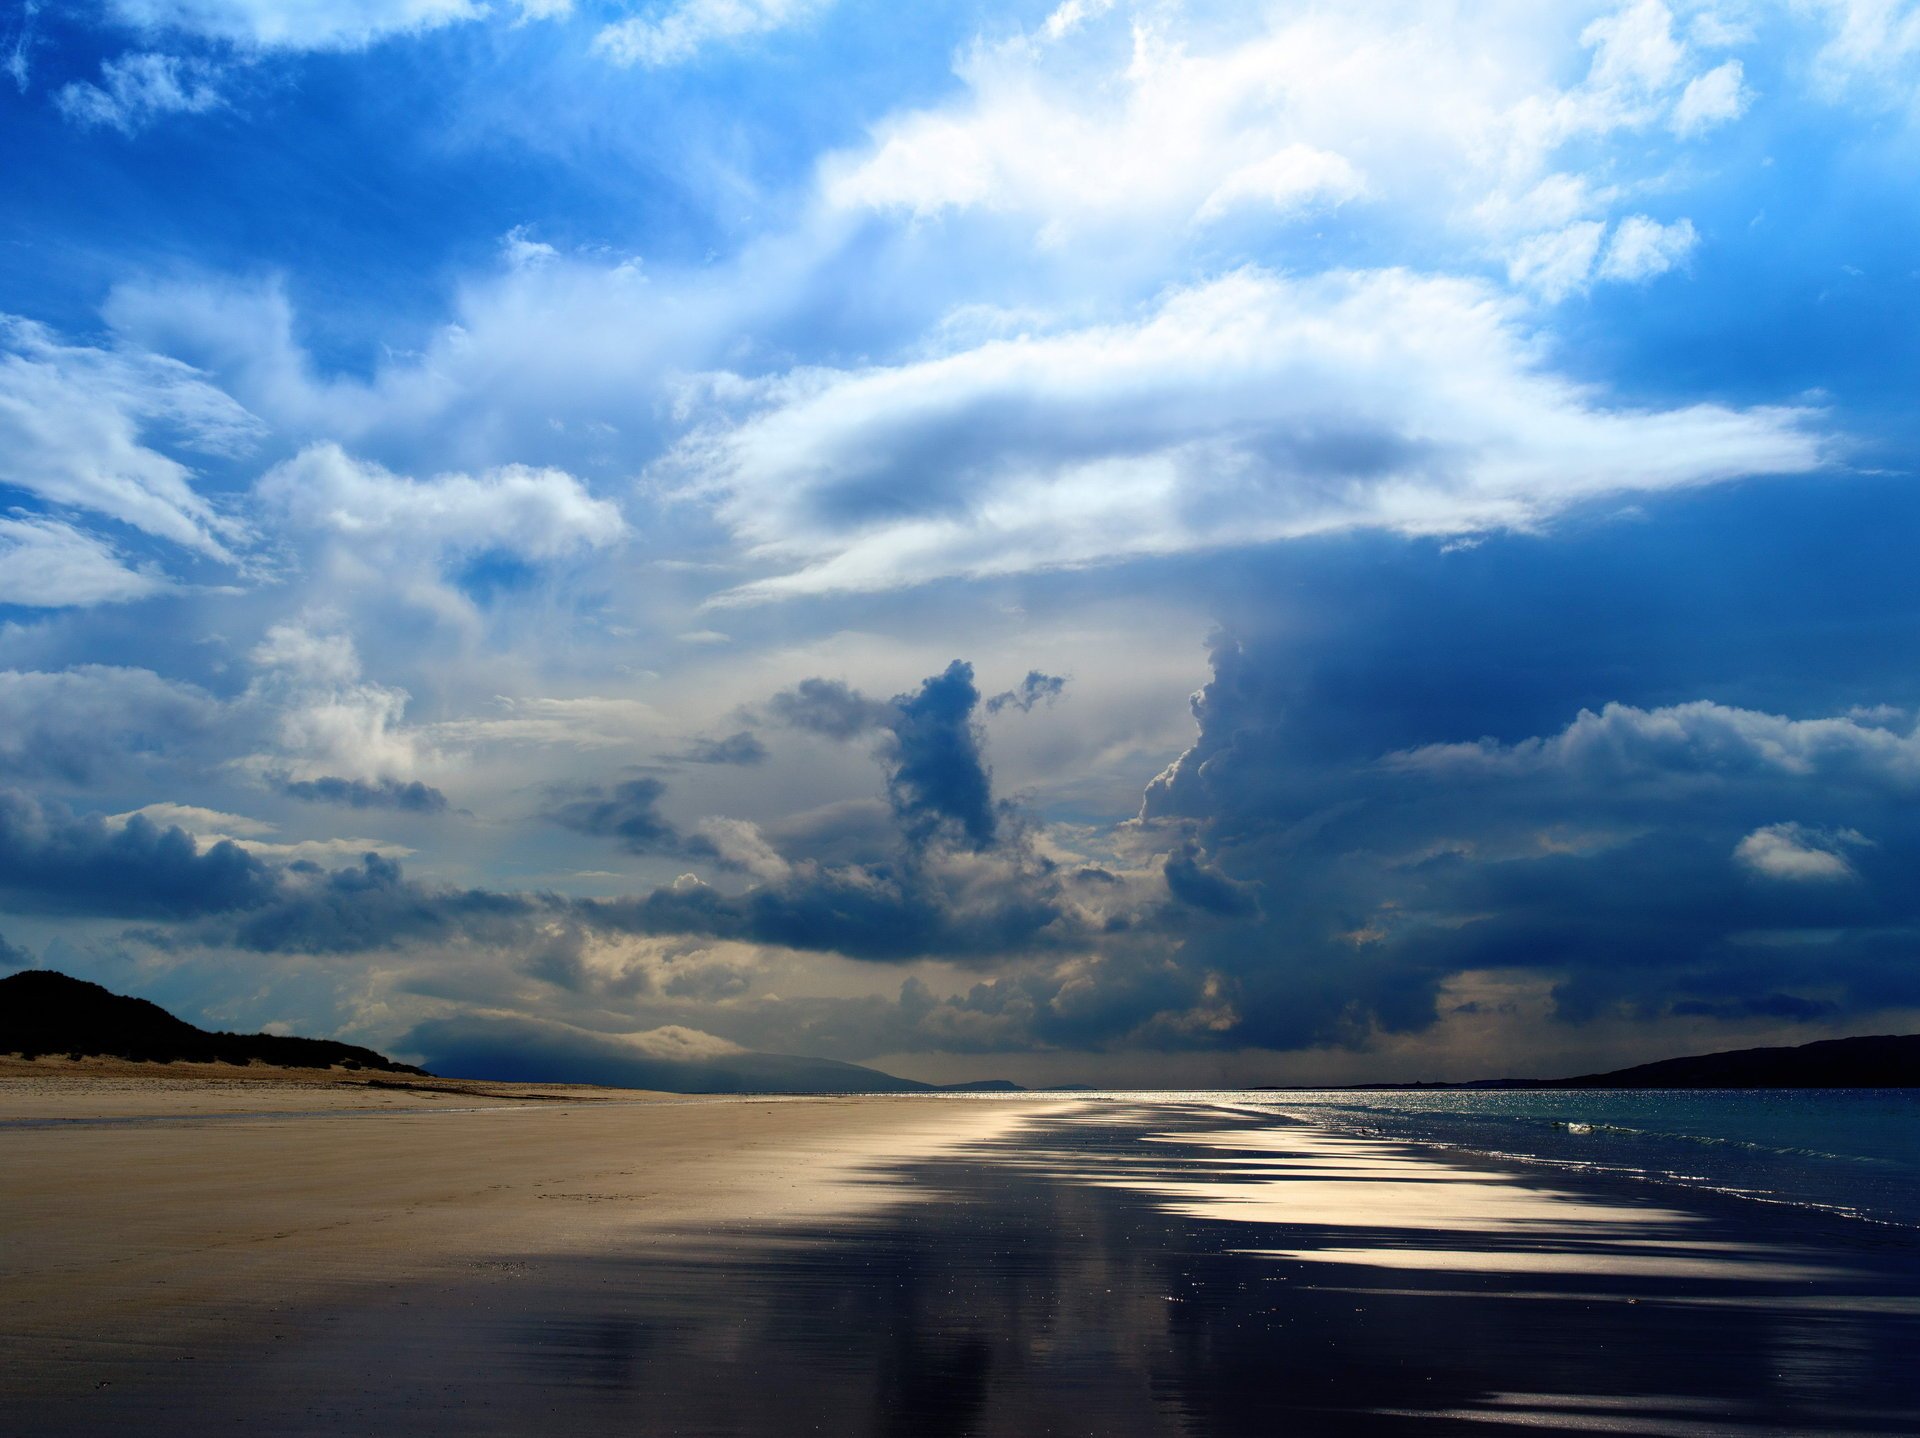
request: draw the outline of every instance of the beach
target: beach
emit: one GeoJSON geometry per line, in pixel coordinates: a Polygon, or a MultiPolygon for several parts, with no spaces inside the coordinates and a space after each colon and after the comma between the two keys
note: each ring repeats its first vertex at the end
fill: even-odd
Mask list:
{"type": "Polygon", "coordinates": [[[426,1082],[413,1088],[118,1076],[14,1078],[0,1085],[6,1372],[11,1432],[200,1432],[245,1424],[280,1433],[527,1433],[587,1424],[640,1433],[1151,1433],[1604,1431],[1646,1433],[1897,1433],[1920,1424],[1920,1386],[1907,1370],[1920,1341],[1920,1253],[1907,1229],[1733,1197],[1554,1171],[1303,1121],[1247,1096],[1160,1095],[757,1099],[426,1082]]]}

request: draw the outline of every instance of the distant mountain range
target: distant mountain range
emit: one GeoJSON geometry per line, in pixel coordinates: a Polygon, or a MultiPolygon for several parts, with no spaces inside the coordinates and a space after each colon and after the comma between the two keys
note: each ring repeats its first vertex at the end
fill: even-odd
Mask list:
{"type": "Polygon", "coordinates": [[[28,970],[0,979],[0,1053],[33,1058],[49,1055],[80,1057],[99,1056],[151,1062],[215,1062],[243,1065],[253,1061],[288,1068],[323,1069],[337,1066],[390,1073],[423,1074],[421,1069],[395,1062],[372,1050],[335,1041],[263,1034],[245,1035],[201,1030],[146,1000],[114,994],[102,986],[49,970],[28,970]]]}
{"type": "Polygon", "coordinates": [[[337,1066],[389,1073],[544,1083],[572,1083],[690,1093],[867,1093],[1020,1091],[1006,1079],[942,1086],[906,1079],[852,1063],[739,1050],[723,1044],[706,1053],[661,1053],[631,1039],[533,1020],[473,1017],[428,1021],[404,1036],[405,1045],[427,1057],[428,1069],[401,1064],[369,1049],[329,1040],[206,1032],[155,1005],[52,970],[26,970],[0,980],[0,1055],[108,1057],[150,1062],[261,1063],[290,1068],[323,1069],[337,1066]]]}
{"type": "Polygon", "coordinates": [[[1506,1079],[1469,1082],[1358,1086],[1369,1088],[1493,1089],[1594,1089],[1909,1088],[1920,1087],[1920,1035],[1868,1036],[1812,1042],[1801,1046],[1748,1048],[1658,1061],[1606,1072],[1554,1079],[1506,1079]]]}

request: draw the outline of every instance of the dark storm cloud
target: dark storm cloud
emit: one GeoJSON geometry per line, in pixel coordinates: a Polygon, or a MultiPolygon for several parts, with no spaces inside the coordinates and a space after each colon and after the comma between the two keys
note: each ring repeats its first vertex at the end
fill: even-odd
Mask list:
{"type": "Polygon", "coordinates": [[[34,960],[30,954],[9,942],[4,935],[0,935],[0,971],[9,972],[34,966],[34,960]]]}
{"type": "Polygon", "coordinates": [[[614,931],[658,935],[693,935],[829,953],[872,962],[900,962],[929,957],[963,960],[991,960],[1065,946],[1085,935],[1075,916],[1061,901],[1057,879],[1045,870],[1009,872],[966,891],[918,865],[821,870],[731,896],[703,883],[683,881],[631,900],[583,901],[575,911],[591,926],[614,931]]]}
{"type": "MultiPolygon", "coordinates": [[[[1920,619],[1920,584],[1782,554],[1784,529],[1743,530],[1723,502],[1686,504],[1670,529],[1614,524],[1549,540],[1497,538],[1470,552],[1417,551],[1383,567],[1371,540],[1294,547],[1286,574],[1237,573],[1212,650],[1213,678],[1194,700],[1197,740],[1146,792],[1143,834],[1168,833],[1168,890],[1215,916],[1180,939],[1179,963],[1220,973],[1237,1018],[1226,1039],[1285,1048],[1419,1030],[1435,1022],[1442,986],[1464,971],[1524,970],[1552,984],[1556,1017],[1573,1024],[1609,1017],[1842,1022],[1920,1000],[1920,818],[1920,750],[1912,706],[1920,694],[1896,636],[1920,619]],[[1192,883],[1198,866],[1233,884],[1258,884],[1259,907],[1231,916],[1203,901],[1221,891],[1192,883]],[[1710,574],[1683,559],[1717,548],[1726,566],[1710,574]]],[[[1795,551],[1838,542],[1835,523],[1806,493],[1795,551]]],[[[1862,524],[1872,507],[1822,491],[1862,524]]]]}
{"type": "MultiPolygon", "coordinates": [[[[982,703],[969,662],[954,660],[943,673],[927,678],[917,691],[883,702],[868,698],[839,681],[812,678],[768,701],[768,711],[783,722],[830,739],[847,740],[872,735],[880,738],[878,753],[887,770],[887,795],[909,847],[922,848],[938,839],[958,842],[976,851],[992,847],[998,838],[999,816],[991,796],[991,775],[985,764],[977,715],[982,703]]],[[[1028,679],[1045,681],[1037,672],[1028,679]]]]}
{"type": "Polygon", "coordinates": [[[330,776],[301,781],[280,775],[271,781],[276,791],[295,799],[362,809],[388,809],[421,814],[438,814],[446,811],[449,802],[441,791],[420,781],[404,782],[388,778],[374,782],[330,776]]]}
{"type": "Polygon", "coordinates": [[[942,674],[925,680],[918,693],[896,699],[890,727],[894,738],[887,792],[910,845],[921,847],[944,835],[975,850],[991,847],[997,839],[998,820],[974,712],[980,700],[971,665],[955,659],[942,674]]]}
{"type": "Polygon", "coordinates": [[[684,847],[682,838],[674,826],[658,813],[658,804],[666,792],[666,785],[658,779],[643,777],[605,786],[584,785],[555,788],[540,815],[547,821],[577,833],[613,839],[630,853],[677,852],[684,847]]]}
{"type": "Polygon", "coordinates": [[[1201,862],[1195,844],[1187,841],[1168,855],[1164,873],[1169,891],[1180,903],[1215,915],[1228,916],[1249,915],[1257,911],[1256,886],[1234,880],[1201,862]]]}
{"type": "Polygon", "coordinates": [[[677,757],[681,762],[715,765],[753,766],[764,763],[768,756],[768,751],[764,743],[750,731],[743,730],[721,739],[696,739],[677,757]]]}
{"type": "Polygon", "coordinates": [[[1063,677],[1047,675],[1037,670],[1031,670],[1017,689],[999,693],[986,701],[985,708],[988,713],[997,713],[1006,708],[1016,708],[1022,712],[1030,712],[1037,704],[1052,703],[1064,690],[1067,680],[1063,677]]]}
{"type": "Polygon", "coordinates": [[[767,704],[768,713],[780,723],[827,738],[846,741],[886,725],[893,716],[893,705],[863,696],[841,681],[810,677],[801,681],[794,689],[775,695],[767,704]]]}
{"type": "Polygon", "coordinates": [[[430,888],[408,880],[397,862],[369,853],[357,865],[325,872],[308,865],[289,866],[271,899],[236,916],[223,932],[226,943],[257,952],[355,953],[370,952],[424,942],[501,944],[529,942],[529,921],[560,907],[558,902],[541,896],[430,888]]]}
{"type": "Polygon", "coordinates": [[[139,814],[117,824],[98,815],[77,815],[57,804],[10,789],[0,790],[0,893],[12,911],[116,917],[178,919],[248,908],[266,901],[276,889],[276,870],[230,842],[220,842],[201,853],[192,837],[176,827],[160,827],[139,814]]]}

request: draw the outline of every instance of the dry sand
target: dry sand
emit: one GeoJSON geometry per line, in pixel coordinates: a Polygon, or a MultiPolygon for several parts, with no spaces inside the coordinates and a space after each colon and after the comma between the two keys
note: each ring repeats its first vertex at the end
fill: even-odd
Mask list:
{"type": "Polygon", "coordinates": [[[0,1289],[7,1297],[0,1330],[6,1388],[40,1394],[150,1378],[155,1364],[226,1355],[296,1335],[302,1316],[380,1288],[458,1276],[509,1283],[529,1255],[588,1252],[617,1238],[632,1245],[713,1226],[848,1213],[903,1195],[862,1179],[872,1161],[936,1152],[1018,1123],[1038,1102],[902,1098],[695,1098],[614,1090],[471,1083],[261,1070],[17,1061],[0,1078],[0,1289]]]}

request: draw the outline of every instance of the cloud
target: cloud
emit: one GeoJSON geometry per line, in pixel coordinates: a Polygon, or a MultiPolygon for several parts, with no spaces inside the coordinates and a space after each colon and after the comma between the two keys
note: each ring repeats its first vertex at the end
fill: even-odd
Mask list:
{"type": "Polygon", "coordinates": [[[897,698],[890,726],[893,736],[888,792],[894,810],[911,847],[922,848],[944,834],[976,850],[992,847],[998,835],[998,820],[974,712],[980,701],[970,664],[955,659],[943,673],[926,680],[917,694],[897,698]]]}
{"type": "Polygon", "coordinates": [[[1729,60],[1714,69],[1692,79],[1675,105],[1669,124],[1676,135],[1684,139],[1692,138],[1720,125],[1739,118],[1751,103],[1752,95],[1744,83],[1744,68],[1739,60],[1729,60]]]}
{"type": "Polygon", "coordinates": [[[236,521],[220,513],[192,487],[192,470],[146,443],[150,431],[164,430],[185,447],[216,455],[244,450],[260,432],[255,419],[194,369],[170,359],[136,350],[104,349],[64,344],[41,324],[0,315],[0,480],[54,504],[86,509],[211,557],[230,559],[229,545],[244,533],[236,521]]]}
{"type": "Polygon", "coordinates": [[[985,708],[989,714],[997,713],[1006,708],[1018,708],[1022,713],[1029,712],[1039,703],[1051,704],[1064,690],[1067,680],[1063,677],[1047,675],[1037,670],[1030,670],[1017,690],[1004,691],[986,701],[985,708]]]}
{"type": "Polygon", "coordinates": [[[684,844],[676,828],[657,811],[667,786],[658,779],[643,777],[606,786],[590,785],[556,789],[540,815],[549,822],[583,835],[613,838],[629,853],[678,852],[684,844]]]}
{"type": "Polygon", "coordinates": [[[1583,711],[1558,734],[1506,744],[1489,741],[1432,745],[1385,756],[1383,766],[1435,776],[1508,775],[1516,778],[1571,773],[1596,783],[1682,786],[1697,777],[1764,774],[1834,785],[1864,784],[1906,790],[1920,786],[1920,733],[1908,733],[1849,716],[1797,720],[1702,700],[1650,710],[1612,702],[1598,711],[1583,711]]]}
{"type": "Polygon", "coordinates": [[[299,527],[327,532],[356,545],[384,548],[406,543],[459,555],[494,550],[533,560],[553,560],[581,550],[609,547],[624,537],[627,528],[614,502],[594,498],[580,481],[561,470],[506,466],[480,476],[446,474],[422,481],[397,476],[374,464],[354,460],[336,445],[322,443],[271,469],[258,484],[259,497],[299,527]]]}
{"type": "Polygon", "coordinates": [[[756,766],[764,763],[769,755],[765,744],[752,732],[743,730],[717,740],[701,738],[696,739],[676,757],[682,762],[713,765],[756,766]]]}
{"type": "Polygon", "coordinates": [[[1844,856],[1844,850],[1871,842],[1853,830],[1826,831],[1810,829],[1796,823],[1767,825],[1744,837],[1734,849],[1734,858],[1762,877],[1790,882],[1827,882],[1843,879],[1858,879],[1858,874],[1844,856]]]}
{"type": "Polygon", "coordinates": [[[216,85],[221,71],[202,59],[155,53],[129,53],[103,62],[99,84],[77,81],[65,85],[54,98],[65,117],[84,127],[103,126],[131,136],[163,115],[207,113],[226,104],[216,85]]]}
{"type": "Polygon", "coordinates": [[[826,8],[832,0],[679,0],[647,16],[637,16],[605,26],[596,36],[593,49],[617,65],[657,68],[683,64],[715,45],[764,34],[805,21],[826,8]]]}
{"type": "MultiPolygon", "coordinates": [[[[1205,924],[1182,929],[1174,912],[1164,918],[1174,962],[1189,974],[1211,969],[1234,1016],[1223,1042],[1271,1047],[1378,1046],[1443,1025],[1442,992],[1476,974],[1526,976],[1542,993],[1541,1020],[1564,1025],[1831,1020],[1920,999],[1903,957],[1920,937],[1920,907],[1903,875],[1920,857],[1912,800],[1920,785],[1920,740],[1902,715],[1794,717],[1700,700],[1653,707],[1608,703],[1536,737],[1377,748],[1374,736],[1435,725],[1431,674],[1444,671],[1458,684],[1484,664],[1524,671],[1505,685],[1486,670],[1483,713],[1511,721],[1534,697],[1591,677],[1590,664],[1559,670],[1542,655],[1579,653],[1594,637],[1562,623],[1536,636],[1518,615],[1455,599],[1430,623],[1377,596],[1371,618],[1310,629],[1252,621],[1214,641],[1214,676],[1193,702],[1199,738],[1145,793],[1139,836],[1173,841],[1165,869],[1168,891],[1205,924]],[[1417,624],[1404,655],[1384,641],[1380,623],[1417,624]]],[[[1628,669],[1651,682],[1676,682],[1645,652],[1628,669]]],[[[1526,602],[1509,587],[1499,605],[1526,602]]]]}
{"type": "Polygon", "coordinates": [[[149,570],[130,568],[105,541],[61,521],[48,518],[0,517],[0,603],[42,608],[80,607],[136,601],[168,589],[168,581],[149,570]]]}
{"type": "Polygon", "coordinates": [[[356,809],[388,809],[421,814],[440,814],[448,808],[447,800],[442,791],[418,781],[403,782],[388,778],[376,782],[330,776],[302,780],[279,775],[273,782],[273,788],[286,796],[310,802],[340,805],[356,809]]]}
{"type": "Polygon", "coordinates": [[[687,490],[709,496],[737,537],[773,574],[734,591],[738,601],[820,592],[882,590],[954,575],[982,577],[1373,527],[1411,534],[1459,534],[1540,524],[1581,501],[1818,468],[1827,447],[1814,412],[1797,408],[1629,407],[1554,373],[1511,304],[1472,281],[1426,279],[1399,271],[1330,274],[1303,280],[1250,269],[1169,293],[1141,319],[1036,338],[997,340],[942,357],[853,371],[813,370],[739,388],[758,402],[744,417],[710,420],[679,447],[667,469],[687,490]]]}
{"type": "Polygon", "coordinates": [[[327,624],[324,614],[311,622],[272,625],[249,656],[258,671],[246,694],[250,704],[273,716],[276,744],[273,752],[254,756],[246,763],[277,785],[289,780],[328,783],[363,781],[377,789],[389,783],[405,786],[420,766],[436,756],[428,737],[405,723],[408,691],[366,679],[352,636],[327,624]]]}
{"type": "MultiPolygon", "coordinates": [[[[488,13],[488,6],[476,0],[310,0],[292,5],[279,0],[109,0],[110,13],[122,23],[140,30],[180,32],[239,46],[271,50],[359,50],[388,37],[431,30],[450,24],[479,19],[488,13]]],[[[522,5],[530,13],[545,13],[550,6],[522,5]]]]}
{"type": "Polygon", "coordinates": [[[1512,224],[1543,189],[1579,195],[1573,219],[1605,223],[1611,199],[1637,183],[1658,183],[1664,157],[1649,154],[1644,136],[1665,123],[1691,137],[1740,113],[1740,67],[1711,69],[1674,33],[1672,13],[1659,0],[1637,0],[1583,22],[1592,8],[1436,10],[1426,6],[1271,7],[1061,6],[1033,33],[977,42],[957,59],[958,97],[897,112],[874,126],[868,144],[831,158],[822,170],[829,204],[931,219],[967,212],[1023,228],[1040,248],[1164,258],[1198,225],[1229,219],[1282,223],[1357,203],[1383,207],[1419,228],[1511,259],[1511,247],[1543,227],[1512,224]]]}
{"type": "Polygon", "coordinates": [[[202,853],[191,836],[178,827],[161,827],[138,813],[115,825],[96,815],[81,816],[13,789],[0,789],[0,892],[14,912],[181,919],[248,908],[266,901],[276,886],[272,869],[230,842],[216,844],[202,853]]]}
{"type": "Polygon", "coordinates": [[[1666,272],[1685,261],[1698,244],[1698,236],[1691,222],[1683,218],[1665,226],[1642,214],[1624,219],[1614,231],[1597,272],[1599,278],[1629,282],[1642,281],[1666,272]]]}
{"type": "Polygon", "coordinates": [[[792,690],[776,694],[767,704],[767,711],[777,722],[831,739],[849,740],[884,726],[893,716],[893,705],[865,698],[841,681],[807,677],[792,690]]]}
{"type": "Polygon", "coordinates": [[[219,753],[234,741],[230,714],[215,696],[192,685],[166,679],[147,669],[79,664],[61,671],[0,670],[0,773],[27,780],[83,784],[129,769],[149,775],[188,755],[219,753]]]}

